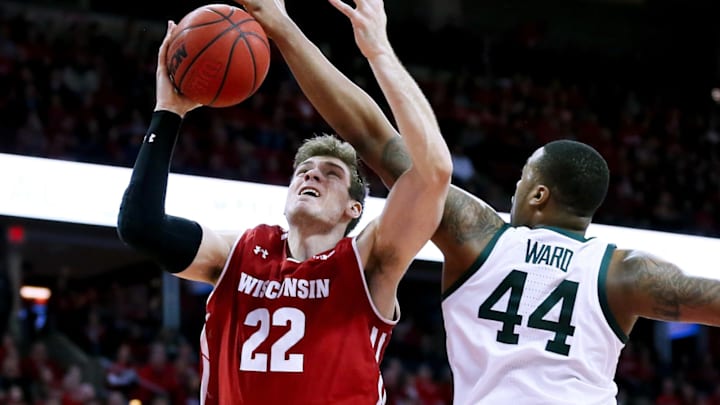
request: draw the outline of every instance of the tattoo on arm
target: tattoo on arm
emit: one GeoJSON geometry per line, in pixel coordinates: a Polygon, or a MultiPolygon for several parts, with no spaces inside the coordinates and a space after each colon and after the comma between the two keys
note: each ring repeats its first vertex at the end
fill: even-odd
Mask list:
{"type": "MultiPolygon", "coordinates": [[[[447,243],[452,242],[458,245],[474,240],[482,240],[493,234],[502,226],[504,222],[491,207],[467,194],[455,186],[451,186],[445,203],[443,216],[438,231],[435,236],[447,243]]],[[[412,162],[401,137],[395,136],[384,145],[381,161],[382,166],[395,180],[409,168],[412,162]]]]}
{"type": "Polygon", "coordinates": [[[404,145],[403,140],[398,136],[396,136],[386,143],[384,148],[383,148],[381,161],[382,165],[388,173],[396,179],[410,167],[412,163],[412,161],[404,145]]]}
{"type": "Polygon", "coordinates": [[[652,257],[648,255],[635,252],[631,252],[626,258],[627,263],[636,274],[637,287],[639,291],[644,291],[652,301],[650,304],[655,315],[661,318],[669,320],[681,320],[681,311],[683,306],[694,308],[701,307],[709,304],[720,297],[720,283],[713,280],[692,277],[684,274],[678,266],[652,257]]]}
{"type": "Polygon", "coordinates": [[[455,187],[451,187],[448,194],[444,208],[444,211],[440,226],[440,231],[444,232],[458,244],[462,244],[469,241],[485,239],[503,225],[503,221],[491,208],[480,201],[471,197],[455,187]]]}

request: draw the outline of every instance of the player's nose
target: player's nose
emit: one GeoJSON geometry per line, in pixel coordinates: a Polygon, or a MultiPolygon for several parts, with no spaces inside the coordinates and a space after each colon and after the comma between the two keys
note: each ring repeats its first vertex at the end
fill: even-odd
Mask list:
{"type": "Polygon", "coordinates": [[[321,172],[317,168],[313,168],[306,171],[304,179],[307,181],[313,179],[311,180],[320,181],[321,179],[321,172]]]}

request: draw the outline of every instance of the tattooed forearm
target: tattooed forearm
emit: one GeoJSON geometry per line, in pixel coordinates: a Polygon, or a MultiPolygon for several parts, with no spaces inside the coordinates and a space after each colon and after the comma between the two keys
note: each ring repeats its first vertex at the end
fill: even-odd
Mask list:
{"type": "Polygon", "coordinates": [[[478,239],[483,239],[494,233],[504,223],[495,211],[481,201],[472,197],[454,186],[452,186],[449,191],[446,201],[442,220],[440,225],[439,232],[447,238],[452,238],[455,243],[462,244],[468,241],[478,239]]]}
{"type": "Polygon", "coordinates": [[[706,306],[720,299],[720,281],[692,277],[685,274],[675,265],[638,252],[631,252],[625,259],[626,264],[630,266],[635,274],[638,289],[645,292],[651,301],[652,310],[657,317],[668,320],[681,320],[683,315],[683,308],[696,308],[706,306]]]}
{"type": "MultiPolygon", "coordinates": [[[[483,202],[455,186],[451,186],[445,203],[443,216],[437,232],[432,239],[439,246],[448,248],[457,246],[473,240],[483,240],[496,232],[504,223],[494,210],[483,202]]],[[[382,150],[381,164],[383,170],[395,180],[411,166],[412,162],[401,137],[396,136],[386,143],[382,150]]]]}
{"type": "Polygon", "coordinates": [[[406,149],[402,139],[398,136],[395,136],[388,142],[384,146],[382,154],[382,166],[393,178],[395,180],[411,166],[412,161],[406,149]]]}

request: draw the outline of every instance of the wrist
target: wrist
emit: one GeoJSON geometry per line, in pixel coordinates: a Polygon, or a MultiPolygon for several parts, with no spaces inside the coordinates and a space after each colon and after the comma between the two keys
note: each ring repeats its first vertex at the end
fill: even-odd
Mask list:
{"type": "Polygon", "coordinates": [[[158,112],[163,112],[175,115],[179,117],[182,120],[187,112],[187,111],[174,107],[169,106],[165,106],[161,104],[157,104],[153,110],[153,114],[157,113],[158,112]]]}
{"type": "Polygon", "coordinates": [[[152,113],[151,122],[148,129],[148,133],[154,133],[161,136],[163,139],[167,138],[172,140],[174,145],[175,136],[178,133],[183,119],[181,115],[174,111],[162,109],[157,109],[152,113]]]}
{"type": "Polygon", "coordinates": [[[365,56],[369,63],[374,63],[393,62],[397,61],[397,58],[392,47],[388,44],[387,46],[383,47],[378,47],[371,52],[369,52],[365,56]]]}

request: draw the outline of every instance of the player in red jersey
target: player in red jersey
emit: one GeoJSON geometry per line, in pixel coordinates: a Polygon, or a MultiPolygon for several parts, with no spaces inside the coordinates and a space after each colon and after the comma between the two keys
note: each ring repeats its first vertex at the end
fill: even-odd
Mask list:
{"type": "MultiPolygon", "coordinates": [[[[591,147],[571,140],[557,140],[537,149],[525,164],[513,198],[510,223],[506,223],[490,205],[458,187],[450,186],[440,226],[431,240],[443,254],[442,292],[449,362],[453,372],[453,404],[502,403],[614,403],[616,388],[612,379],[619,351],[638,318],[720,325],[720,281],[688,275],[673,264],[648,253],[606,245],[605,256],[594,256],[603,246],[597,238],[586,244],[585,232],[606,193],[609,175],[606,163],[591,147]],[[536,258],[537,236],[531,247],[526,235],[541,235],[548,260],[536,258]],[[582,263],[578,271],[568,271],[571,244],[582,245],[573,263],[582,263]],[[568,260],[559,266],[546,265],[563,256],[568,260]],[[495,305],[501,297],[506,304],[495,305]]],[[[372,98],[335,68],[289,17],[281,0],[235,0],[244,5],[274,41],[307,98],[340,136],[352,144],[362,158],[389,186],[408,166],[398,134],[372,98]],[[342,100],[344,108],[336,108],[334,100],[342,100]]]]}
{"type": "Polygon", "coordinates": [[[356,152],[350,145],[328,134],[307,140],[297,152],[285,207],[289,228],[263,224],[237,235],[221,235],[190,220],[166,215],[164,209],[169,165],[183,116],[198,105],[172,90],[164,64],[167,42],[175,27],[172,21],[158,55],[156,110],[139,153],[118,216],[118,233],[123,241],[152,258],[178,277],[211,283],[215,286],[207,302],[206,322],[201,339],[203,367],[201,402],[205,404],[384,404],[385,394],[379,367],[392,330],[400,315],[396,295],[398,284],[414,257],[430,238],[439,223],[452,172],[451,158],[429,103],[393,51],[386,34],[386,18],[382,1],[357,0],[355,9],[335,0],[331,2],[352,21],[357,45],[367,59],[392,110],[399,131],[405,137],[411,168],[401,175],[390,192],[382,212],[354,237],[347,236],[362,215],[366,186],[358,170],[356,152]]]}

